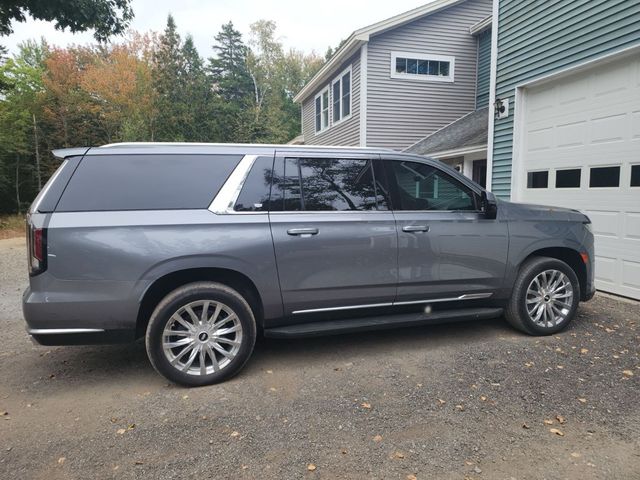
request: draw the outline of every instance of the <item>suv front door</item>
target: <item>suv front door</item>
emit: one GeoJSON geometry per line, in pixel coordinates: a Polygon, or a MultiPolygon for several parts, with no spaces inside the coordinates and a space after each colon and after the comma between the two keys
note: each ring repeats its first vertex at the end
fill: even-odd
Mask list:
{"type": "Polygon", "coordinates": [[[305,314],[319,311],[346,310],[372,304],[390,304],[394,299],[397,280],[397,237],[394,217],[388,206],[388,194],[374,181],[378,168],[373,165],[381,161],[376,157],[359,155],[291,154],[277,155],[273,175],[269,214],[285,314],[297,316],[299,322],[305,314]]]}
{"type": "Polygon", "coordinates": [[[493,295],[501,288],[506,266],[508,243],[507,225],[504,221],[486,219],[480,211],[478,194],[450,173],[433,163],[389,158],[385,162],[392,193],[393,208],[398,230],[398,258],[399,278],[396,302],[418,302],[422,300],[437,300],[487,298],[493,295]]]}

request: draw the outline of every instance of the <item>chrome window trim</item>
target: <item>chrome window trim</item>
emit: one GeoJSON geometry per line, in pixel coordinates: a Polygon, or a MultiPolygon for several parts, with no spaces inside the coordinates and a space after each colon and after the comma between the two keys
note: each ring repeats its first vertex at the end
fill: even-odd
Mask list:
{"type": "Polygon", "coordinates": [[[58,329],[28,329],[27,331],[29,335],[38,335],[61,334],[68,334],[91,333],[101,333],[106,331],[103,329],[81,328],[62,328],[58,329]]]}
{"type": "Polygon", "coordinates": [[[259,155],[245,155],[237,165],[213,200],[208,208],[212,213],[220,215],[235,214],[266,214],[266,211],[252,212],[238,212],[233,209],[252,167],[259,155]]]}
{"type": "MultiPolygon", "coordinates": [[[[484,212],[477,210],[390,210],[344,210],[340,211],[332,210],[307,210],[285,211],[269,211],[270,215],[285,214],[341,214],[350,213],[354,214],[371,213],[405,213],[414,214],[418,213],[422,214],[429,213],[467,213],[480,214],[484,212]]],[[[240,213],[239,211],[234,213],[240,213]]],[[[263,213],[262,211],[257,213],[263,213]]]]}
{"type": "Polygon", "coordinates": [[[412,301],[392,302],[372,304],[354,305],[348,306],[332,307],[312,309],[298,310],[292,312],[292,314],[317,313],[322,312],[347,310],[365,308],[387,307],[390,306],[419,304],[470,300],[488,298],[492,296],[492,293],[487,292],[485,293],[480,293],[464,294],[457,297],[441,298],[421,300],[412,301]]]}

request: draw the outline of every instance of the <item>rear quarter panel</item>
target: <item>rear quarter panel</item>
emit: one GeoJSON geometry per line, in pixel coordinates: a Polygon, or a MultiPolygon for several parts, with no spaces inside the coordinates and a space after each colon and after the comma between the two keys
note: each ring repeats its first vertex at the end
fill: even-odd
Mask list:
{"type": "Polygon", "coordinates": [[[49,266],[46,273],[31,280],[42,284],[31,290],[45,293],[49,299],[49,313],[64,320],[66,326],[83,326],[109,329],[134,327],[140,302],[147,288],[158,278],[169,273],[189,268],[211,267],[232,269],[244,274],[254,282],[263,299],[265,318],[283,314],[273,249],[267,215],[217,215],[207,210],[166,210],[162,211],[91,212],[53,213],[49,222],[48,239],[49,266]]]}

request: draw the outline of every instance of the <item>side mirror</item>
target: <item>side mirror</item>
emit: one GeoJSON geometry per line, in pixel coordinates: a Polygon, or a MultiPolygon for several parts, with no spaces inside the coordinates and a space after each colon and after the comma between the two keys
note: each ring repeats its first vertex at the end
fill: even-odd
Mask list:
{"type": "Polygon", "coordinates": [[[497,216],[497,202],[495,196],[490,192],[483,190],[481,194],[481,209],[483,213],[485,218],[490,219],[495,219],[497,216]]]}

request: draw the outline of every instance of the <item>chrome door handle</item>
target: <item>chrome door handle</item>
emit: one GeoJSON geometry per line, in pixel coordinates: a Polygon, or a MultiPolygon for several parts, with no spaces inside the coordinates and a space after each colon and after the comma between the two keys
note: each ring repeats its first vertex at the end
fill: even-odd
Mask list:
{"type": "Polygon", "coordinates": [[[293,236],[308,236],[315,235],[319,233],[319,230],[316,228],[292,228],[287,230],[287,234],[293,236]]]}
{"type": "Polygon", "coordinates": [[[405,232],[428,232],[429,230],[429,226],[427,225],[408,225],[402,227],[402,231],[405,232]]]}

